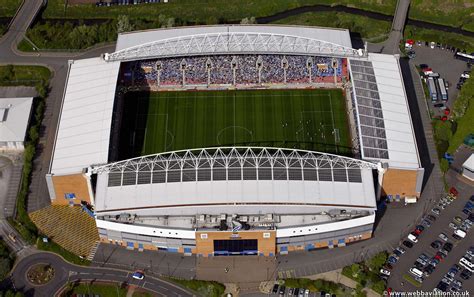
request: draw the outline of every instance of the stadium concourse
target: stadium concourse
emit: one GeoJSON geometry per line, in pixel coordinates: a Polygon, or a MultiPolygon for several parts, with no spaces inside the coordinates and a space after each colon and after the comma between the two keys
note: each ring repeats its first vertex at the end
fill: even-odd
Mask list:
{"type": "Polygon", "coordinates": [[[312,27],[240,25],[175,28],[135,32],[119,35],[115,52],[90,59],[71,61],[47,182],[52,204],[78,206],[95,218],[100,241],[135,249],[163,250],[201,256],[254,254],[268,256],[302,250],[341,246],[372,237],[378,198],[382,197],[413,204],[420,196],[423,175],[397,56],[366,53],[364,49],[353,49],[348,30],[312,27]],[[130,156],[124,153],[124,145],[134,148],[130,156]]]}

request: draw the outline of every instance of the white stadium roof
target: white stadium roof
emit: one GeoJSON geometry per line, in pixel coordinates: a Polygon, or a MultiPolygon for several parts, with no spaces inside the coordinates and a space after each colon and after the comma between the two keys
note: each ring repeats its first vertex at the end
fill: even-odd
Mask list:
{"type": "Polygon", "coordinates": [[[0,142],[24,142],[29,121],[33,98],[0,98],[0,142]]]}
{"type": "Polygon", "coordinates": [[[363,159],[372,159],[387,162],[391,168],[403,168],[418,169],[420,165],[417,146],[406,94],[398,62],[398,57],[390,55],[368,53],[368,59],[363,60],[353,59],[349,61],[357,112],[361,150],[363,159]]]}
{"type": "MultiPolygon", "coordinates": [[[[103,166],[93,167],[92,171],[98,173],[95,206],[97,212],[134,210],[142,208],[164,208],[171,209],[186,206],[187,210],[197,207],[221,207],[243,205],[271,205],[289,211],[287,206],[292,204],[300,207],[344,207],[375,208],[375,196],[372,170],[376,168],[376,164],[355,159],[322,153],[289,149],[257,148],[215,148],[157,154],[114,163],[103,166]]],[[[178,214],[184,214],[181,209],[178,214]]]]}
{"type": "Polygon", "coordinates": [[[352,48],[349,31],[345,29],[336,29],[312,27],[280,26],[240,25],[227,25],[223,26],[211,26],[189,27],[143,31],[120,34],[117,41],[116,52],[106,55],[106,59],[110,61],[122,60],[120,61],[186,55],[224,54],[237,53],[263,53],[296,54],[312,54],[332,56],[357,57],[361,56],[362,52],[352,48]]]}
{"type": "Polygon", "coordinates": [[[101,57],[74,61],[70,66],[58,127],[51,165],[50,172],[57,175],[79,173],[92,164],[101,163],[106,163],[108,159],[110,132],[115,92],[120,62],[105,62],[101,57]]]}

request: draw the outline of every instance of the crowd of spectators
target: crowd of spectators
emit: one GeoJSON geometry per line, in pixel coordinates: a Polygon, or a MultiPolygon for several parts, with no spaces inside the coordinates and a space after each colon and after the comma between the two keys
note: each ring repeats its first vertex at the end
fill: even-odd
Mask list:
{"type": "Polygon", "coordinates": [[[337,82],[341,82],[343,76],[347,76],[347,60],[340,58],[313,56],[279,55],[217,55],[215,56],[206,56],[167,58],[129,62],[123,64],[121,72],[121,82],[125,85],[181,86],[186,85],[241,85],[264,84],[294,84],[334,82],[334,76],[337,82]]]}

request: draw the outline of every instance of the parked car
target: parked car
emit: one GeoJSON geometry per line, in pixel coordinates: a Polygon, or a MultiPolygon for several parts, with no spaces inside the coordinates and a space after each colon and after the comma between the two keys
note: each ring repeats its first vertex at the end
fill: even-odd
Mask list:
{"type": "Polygon", "coordinates": [[[449,252],[451,252],[453,247],[453,244],[449,242],[447,242],[443,245],[443,249],[444,249],[449,252]]]}
{"type": "Polygon", "coordinates": [[[418,235],[416,233],[412,232],[413,233],[410,233],[407,237],[411,242],[416,243],[418,242],[418,235]]]}
{"type": "Polygon", "coordinates": [[[421,64],[419,65],[420,69],[423,69],[421,70],[429,68],[429,65],[425,64],[421,64]]]}
{"type": "Polygon", "coordinates": [[[452,222],[450,222],[448,226],[453,229],[456,229],[457,227],[457,225],[452,222]]]}
{"type": "Polygon", "coordinates": [[[427,265],[423,270],[424,275],[427,276],[431,275],[434,272],[435,268],[433,265],[427,265]]]}
{"type": "Polygon", "coordinates": [[[465,269],[461,272],[460,277],[465,280],[469,280],[472,274],[472,272],[467,269],[465,269]]]}
{"type": "Polygon", "coordinates": [[[436,45],[436,43],[434,42],[430,42],[429,46],[430,46],[431,49],[434,49],[436,45]]]}
{"type": "Polygon", "coordinates": [[[428,227],[428,229],[431,225],[431,222],[429,220],[425,219],[421,222],[422,225],[428,227]]]}
{"type": "Polygon", "coordinates": [[[413,243],[407,240],[405,240],[401,243],[408,248],[412,248],[414,245],[413,243]]]}
{"type": "Polygon", "coordinates": [[[283,284],[281,287],[280,285],[279,293],[280,295],[284,295],[286,292],[286,288],[283,284]]]}
{"type": "Polygon", "coordinates": [[[461,217],[457,216],[455,218],[454,216],[453,222],[454,222],[459,225],[463,222],[462,221],[461,217]]]}
{"type": "Polygon", "coordinates": [[[445,235],[447,234],[441,233],[437,236],[444,241],[448,241],[448,237],[445,235]]]}
{"type": "Polygon", "coordinates": [[[433,241],[430,245],[432,248],[437,249],[441,247],[442,246],[442,242],[438,240],[434,240],[436,241],[433,241]]]}
{"type": "Polygon", "coordinates": [[[435,106],[433,107],[440,108],[441,108],[445,106],[444,103],[437,103],[433,105],[435,106]]]}
{"type": "Polygon", "coordinates": [[[274,284],[272,291],[272,292],[276,294],[277,292],[278,294],[279,284],[274,284]]]}
{"type": "Polygon", "coordinates": [[[416,53],[413,51],[409,51],[408,50],[407,55],[409,59],[414,59],[416,57],[416,53]]]}
{"type": "Polygon", "coordinates": [[[383,275],[385,275],[390,276],[391,272],[387,270],[383,269],[380,269],[380,273],[383,275]]]}
{"type": "Polygon", "coordinates": [[[402,254],[404,254],[406,251],[403,247],[399,246],[394,250],[396,250],[400,252],[402,254]]]}
{"type": "Polygon", "coordinates": [[[426,218],[434,222],[435,220],[436,222],[436,217],[432,215],[427,215],[426,218]]]}
{"type": "Polygon", "coordinates": [[[430,211],[436,214],[437,215],[439,215],[441,211],[440,210],[439,208],[434,208],[430,211]]]}

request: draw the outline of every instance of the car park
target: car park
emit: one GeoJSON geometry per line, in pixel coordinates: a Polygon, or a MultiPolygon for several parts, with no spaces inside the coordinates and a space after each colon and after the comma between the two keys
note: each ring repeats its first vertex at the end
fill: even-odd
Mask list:
{"type": "Polygon", "coordinates": [[[448,237],[445,235],[447,234],[441,233],[437,236],[444,241],[448,241],[448,237]]]}
{"type": "Polygon", "coordinates": [[[433,258],[427,263],[434,266],[435,266],[435,267],[439,264],[440,260],[435,258],[433,258]]]}
{"type": "Polygon", "coordinates": [[[440,213],[440,209],[438,208],[434,208],[430,211],[436,214],[437,215],[441,214],[440,213]]]}
{"type": "Polygon", "coordinates": [[[440,291],[438,292],[446,292],[448,288],[448,284],[447,284],[442,281],[440,281],[437,286],[436,289],[440,291]]]}
{"type": "Polygon", "coordinates": [[[415,267],[413,267],[409,269],[409,272],[413,275],[417,277],[422,277],[423,274],[422,271],[415,267]]]}
{"type": "Polygon", "coordinates": [[[465,238],[466,234],[466,232],[465,231],[460,229],[456,229],[453,234],[453,237],[459,240],[465,238]]]}
{"type": "Polygon", "coordinates": [[[288,291],[288,295],[291,296],[294,294],[294,288],[289,288],[288,291]]]}
{"type": "Polygon", "coordinates": [[[465,208],[461,211],[465,214],[468,215],[469,215],[471,211],[469,209],[465,208]]]}
{"type": "Polygon", "coordinates": [[[394,264],[398,262],[398,259],[392,256],[390,256],[389,258],[388,256],[387,262],[391,264],[394,264]]]}
{"type": "Polygon", "coordinates": [[[427,215],[426,218],[434,222],[435,220],[436,222],[436,217],[432,215],[427,215]]]}
{"type": "Polygon", "coordinates": [[[457,225],[452,222],[450,222],[448,226],[453,229],[457,229],[457,225]]]}
{"type": "Polygon", "coordinates": [[[298,296],[299,292],[299,288],[294,288],[294,295],[297,296],[298,296]]]}
{"type": "Polygon", "coordinates": [[[453,222],[457,224],[458,225],[459,225],[463,222],[462,221],[461,217],[457,216],[455,218],[454,216],[453,222]]]}

